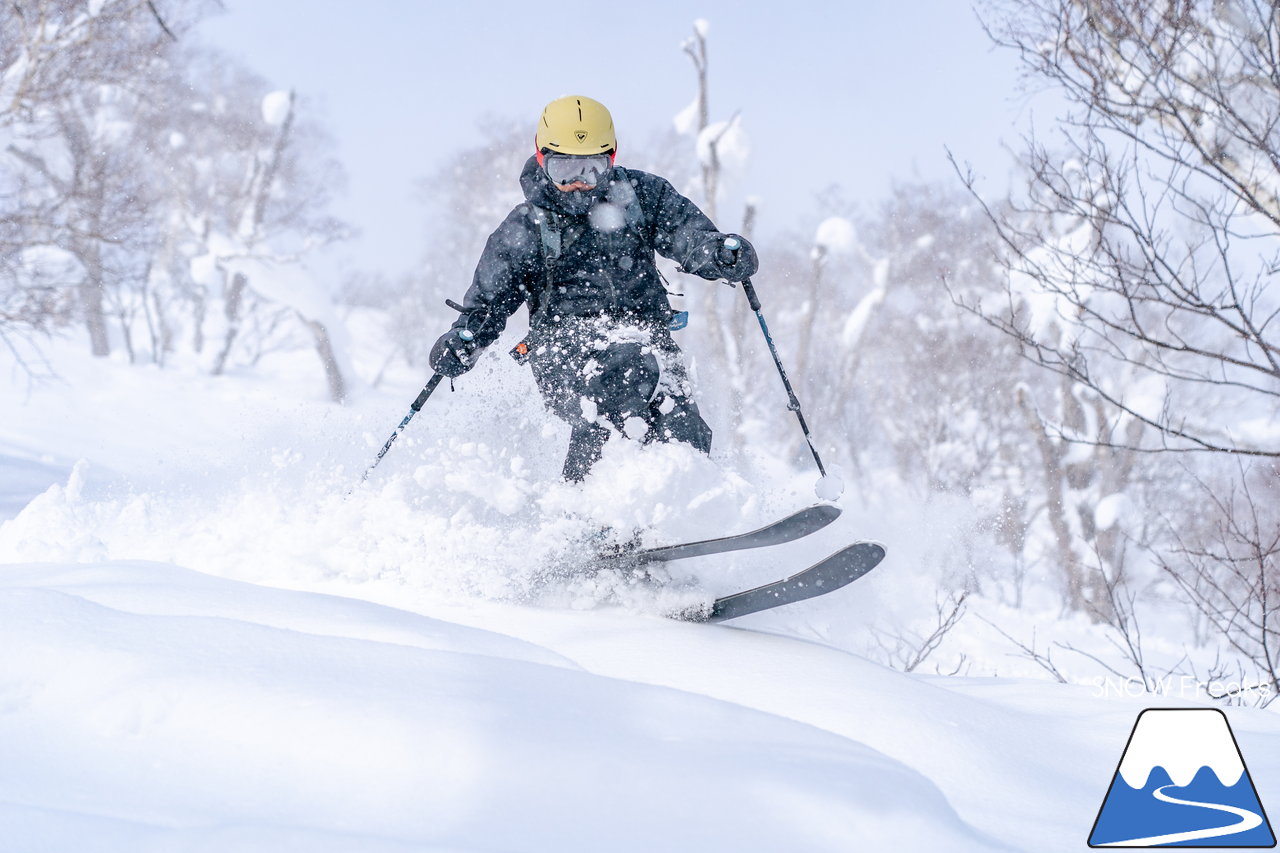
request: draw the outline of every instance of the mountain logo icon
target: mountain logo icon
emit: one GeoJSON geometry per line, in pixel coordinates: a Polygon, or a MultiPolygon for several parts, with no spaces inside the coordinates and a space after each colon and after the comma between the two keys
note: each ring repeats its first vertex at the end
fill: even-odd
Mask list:
{"type": "Polygon", "coordinates": [[[1132,848],[1176,847],[1273,848],[1277,842],[1225,714],[1217,709],[1146,709],[1139,715],[1087,842],[1093,848],[1127,847],[1132,848]]]}

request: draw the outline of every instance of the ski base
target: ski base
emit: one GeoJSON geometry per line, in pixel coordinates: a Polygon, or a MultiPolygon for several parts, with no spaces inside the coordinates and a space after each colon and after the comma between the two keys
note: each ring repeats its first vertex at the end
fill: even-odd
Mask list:
{"type": "Polygon", "coordinates": [[[828,504],[819,504],[804,508],[784,518],[753,531],[736,535],[694,542],[636,550],[624,550],[616,557],[641,564],[670,561],[787,543],[807,536],[829,525],[841,515],[841,508],[828,504]]]}
{"type": "Polygon", "coordinates": [[[885,558],[886,550],[882,544],[871,542],[859,542],[846,547],[804,570],[785,579],[716,599],[709,607],[694,613],[683,613],[675,617],[691,621],[719,622],[771,609],[826,594],[849,584],[871,571],[885,558]]]}

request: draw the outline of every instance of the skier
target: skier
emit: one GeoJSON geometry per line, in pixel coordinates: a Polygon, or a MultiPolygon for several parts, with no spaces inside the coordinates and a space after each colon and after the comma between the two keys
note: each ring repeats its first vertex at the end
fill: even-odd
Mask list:
{"type": "Polygon", "coordinates": [[[519,180],[527,202],[517,206],[489,238],[463,302],[458,319],[431,349],[430,364],[437,373],[453,378],[472,368],[480,352],[500,336],[509,317],[522,303],[529,306],[530,333],[511,353],[519,361],[529,363],[547,407],[572,427],[563,478],[580,482],[595,464],[612,432],[640,426],[642,441],[683,441],[706,453],[710,451],[711,431],[695,405],[682,355],[671,334],[673,312],[655,262],[654,252],[679,263],[683,271],[711,280],[743,281],[759,266],[753,247],[742,237],[719,232],[706,215],[659,176],[615,165],[617,143],[611,115],[602,104],[584,96],[569,96],[552,101],[541,114],[535,137],[535,153],[525,164],[519,180]]]}

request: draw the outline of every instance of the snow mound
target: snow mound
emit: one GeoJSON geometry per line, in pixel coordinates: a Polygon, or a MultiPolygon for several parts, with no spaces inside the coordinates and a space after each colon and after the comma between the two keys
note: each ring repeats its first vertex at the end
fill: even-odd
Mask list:
{"type": "Polygon", "coordinates": [[[0,658],[0,830],[14,849],[403,850],[413,849],[808,850],[996,850],[961,822],[936,788],[919,774],[865,746],[789,720],[691,693],[590,674],[549,652],[509,638],[373,605],[216,579],[166,564],[111,563],[81,566],[15,565],[0,573],[0,646],[18,652],[0,658]]]}
{"type": "Polygon", "coordinates": [[[673,117],[672,121],[676,132],[681,135],[689,135],[697,133],[702,101],[701,94],[695,96],[693,100],[673,117]]]}

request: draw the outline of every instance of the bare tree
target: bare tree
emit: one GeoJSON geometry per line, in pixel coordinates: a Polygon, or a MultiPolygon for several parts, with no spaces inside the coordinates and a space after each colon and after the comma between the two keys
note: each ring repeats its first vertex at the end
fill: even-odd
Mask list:
{"type": "Polygon", "coordinates": [[[9,155],[43,181],[43,192],[55,201],[54,216],[30,231],[33,241],[41,240],[70,252],[80,262],[81,279],[76,291],[94,356],[105,356],[111,352],[107,329],[110,290],[122,278],[138,274],[132,263],[145,231],[151,194],[142,176],[141,156],[144,150],[134,135],[132,125],[115,115],[120,100],[130,100],[129,93],[100,86],[79,91],[51,107],[51,135],[8,146],[9,155]],[[41,152],[52,147],[60,154],[57,166],[41,152]]]}
{"type": "MultiPolygon", "coordinates": [[[[1026,183],[1005,205],[983,207],[999,236],[1005,286],[999,297],[971,294],[956,300],[1017,344],[1032,363],[1060,376],[1056,389],[1041,381],[1023,397],[1051,494],[1048,513],[1075,606],[1092,611],[1125,633],[1132,592],[1126,587],[1124,550],[1129,544],[1152,551],[1183,582],[1182,591],[1206,615],[1256,606],[1255,620],[1275,619],[1276,601],[1264,595],[1268,544],[1280,530],[1280,518],[1245,513],[1233,495],[1249,469],[1237,462],[1250,457],[1269,468],[1280,454],[1280,329],[1280,294],[1271,286],[1280,264],[1280,25],[1275,3],[1250,0],[1000,0],[986,4],[991,37],[1020,55],[1030,79],[1048,83],[1066,98],[1068,109],[1051,140],[1029,135],[1022,159],[1026,183]],[[1171,453],[1204,474],[1212,499],[1166,508],[1168,525],[1162,536],[1091,527],[1095,498],[1107,494],[1143,494],[1154,504],[1162,499],[1143,481],[1154,475],[1175,483],[1171,453]],[[1186,537],[1207,505],[1217,537],[1186,537]],[[1254,583],[1242,577],[1240,549],[1252,545],[1254,583]]],[[[1264,642],[1265,631],[1236,646],[1229,620],[1220,620],[1217,632],[1248,656],[1264,642]]],[[[958,169],[968,188],[979,197],[974,176],[958,169]]]]}
{"type": "Polygon", "coordinates": [[[1060,423],[1063,439],[1110,443],[1143,451],[1207,451],[1280,458],[1280,435],[1260,428],[1280,412],[1280,296],[1269,285],[1280,266],[1280,58],[1275,48],[1280,32],[1274,4],[1244,0],[1167,0],[1155,4],[1114,0],[1015,0],[992,32],[998,41],[1019,51],[1030,72],[1057,85],[1073,105],[1055,150],[1032,138],[1024,155],[1029,187],[1010,214],[989,211],[1004,243],[1010,286],[1003,312],[992,302],[970,305],[995,326],[1020,342],[1034,361],[1095,393],[1111,412],[1107,435],[1081,435],[1060,423]],[[1138,437],[1126,427],[1132,421],[1147,427],[1138,437]]]}
{"type": "Polygon", "coordinates": [[[47,244],[32,244],[28,236],[43,223],[51,221],[55,214],[50,198],[30,194],[28,176],[18,171],[0,172],[0,343],[30,371],[30,347],[35,338],[71,322],[74,312],[74,305],[62,281],[76,273],[78,266],[66,253],[47,244]]]}
{"type": "MultiPolygon", "coordinates": [[[[295,114],[295,93],[289,92],[287,109],[270,145],[253,146],[248,153],[249,169],[244,190],[236,200],[232,215],[235,226],[234,232],[243,244],[245,253],[252,253],[262,239],[268,205],[292,130],[295,114]]],[[[215,376],[222,374],[235,341],[240,331],[245,293],[249,280],[244,271],[231,273],[224,300],[224,309],[227,321],[224,343],[216,358],[212,372],[215,376]]]]}
{"type": "MultiPolygon", "coordinates": [[[[705,24],[699,21],[694,27],[694,33],[682,45],[682,50],[691,58],[697,77],[697,93],[695,103],[695,121],[692,128],[697,134],[701,134],[709,125],[709,102],[707,36],[705,24]]],[[[716,190],[718,179],[715,159],[703,164],[702,180],[705,192],[708,215],[714,219],[716,212],[716,190]]]]}
{"type": "Polygon", "coordinates": [[[151,0],[104,0],[98,3],[86,3],[81,0],[15,0],[0,7],[0,68],[0,125],[38,122],[47,105],[60,101],[87,81],[119,85],[137,74],[148,57],[163,56],[169,46],[213,5],[207,0],[173,0],[166,4],[166,18],[162,18],[151,0]]]}
{"type": "Polygon", "coordinates": [[[156,74],[165,68],[175,35],[197,19],[207,4],[192,0],[171,4],[169,21],[163,20],[153,3],[134,0],[109,0],[87,4],[62,0],[25,0],[0,7],[0,113],[0,127],[11,140],[1,154],[14,169],[24,172],[24,192],[6,198],[6,220],[23,222],[23,244],[54,246],[74,254],[81,266],[76,292],[93,353],[101,357],[110,351],[107,323],[110,302],[112,285],[146,267],[135,262],[150,200],[140,164],[144,149],[134,137],[130,114],[145,105],[156,74]]]}
{"type": "Polygon", "coordinates": [[[8,126],[18,138],[4,152],[11,166],[28,171],[27,189],[18,200],[17,216],[26,219],[32,235],[24,241],[57,246],[70,252],[81,262],[81,279],[77,291],[93,354],[101,357],[110,353],[104,304],[106,283],[105,245],[116,239],[113,229],[118,197],[112,193],[107,178],[110,156],[123,150],[94,132],[104,125],[106,103],[120,95],[119,53],[129,53],[138,46],[139,34],[131,10],[121,4],[96,16],[78,4],[50,2],[12,4],[3,11],[7,45],[2,49],[4,85],[0,97],[0,126],[8,126]],[[51,216],[38,223],[20,207],[44,203],[51,216]]]}
{"type": "MultiPolygon", "coordinates": [[[[347,228],[326,212],[332,194],[344,178],[327,153],[328,140],[317,125],[307,121],[304,108],[291,91],[273,91],[264,80],[220,56],[188,48],[183,54],[179,72],[163,94],[165,107],[147,117],[156,180],[165,216],[154,253],[154,277],[165,300],[184,303],[195,351],[203,349],[206,319],[220,308],[222,326],[209,332],[222,338],[211,359],[211,372],[221,375],[235,359],[250,365],[280,343],[289,326],[317,350],[333,400],[344,398],[347,387],[333,339],[331,301],[299,266],[312,252],[346,236],[347,228]],[[288,286],[272,286],[287,278],[288,286]]],[[[157,307],[156,316],[168,319],[171,337],[181,318],[157,307]]]]}
{"type": "Polygon", "coordinates": [[[1255,676],[1251,687],[1243,677],[1239,683],[1261,693],[1268,702],[1280,695],[1280,469],[1273,465],[1258,465],[1240,470],[1236,482],[1227,487],[1201,482],[1201,498],[1214,510],[1207,520],[1178,533],[1176,546],[1161,562],[1162,569],[1174,580],[1214,632],[1254,668],[1255,676]]]}
{"type": "MultiPolygon", "coordinates": [[[[872,629],[880,657],[890,665],[905,672],[913,672],[932,656],[945,640],[948,634],[959,625],[966,613],[966,601],[970,593],[966,590],[959,590],[936,598],[934,619],[919,630],[897,629],[891,631],[872,629]]],[[[960,659],[950,674],[954,674],[964,666],[965,660],[962,655],[960,659]]]]}
{"type": "MultiPolygon", "coordinates": [[[[729,289],[699,282],[695,286],[699,292],[700,316],[697,328],[705,330],[705,342],[695,342],[694,355],[705,359],[715,374],[725,378],[724,406],[716,407],[727,415],[727,430],[721,435],[732,445],[741,440],[742,425],[741,408],[751,386],[744,366],[749,330],[745,300],[729,289]]],[[[740,131],[740,114],[736,112],[726,121],[711,123],[709,97],[708,23],[702,19],[693,24],[693,33],[681,46],[693,64],[697,82],[696,96],[687,111],[678,120],[680,130],[693,135],[700,174],[700,204],[711,220],[722,228],[728,227],[720,219],[719,199],[725,182],[724,146],[728,137],[740,131]]],[[[755,205],[748,202],[743,212],[742,234],[749,236],[756,214],[755,205]]]]}

